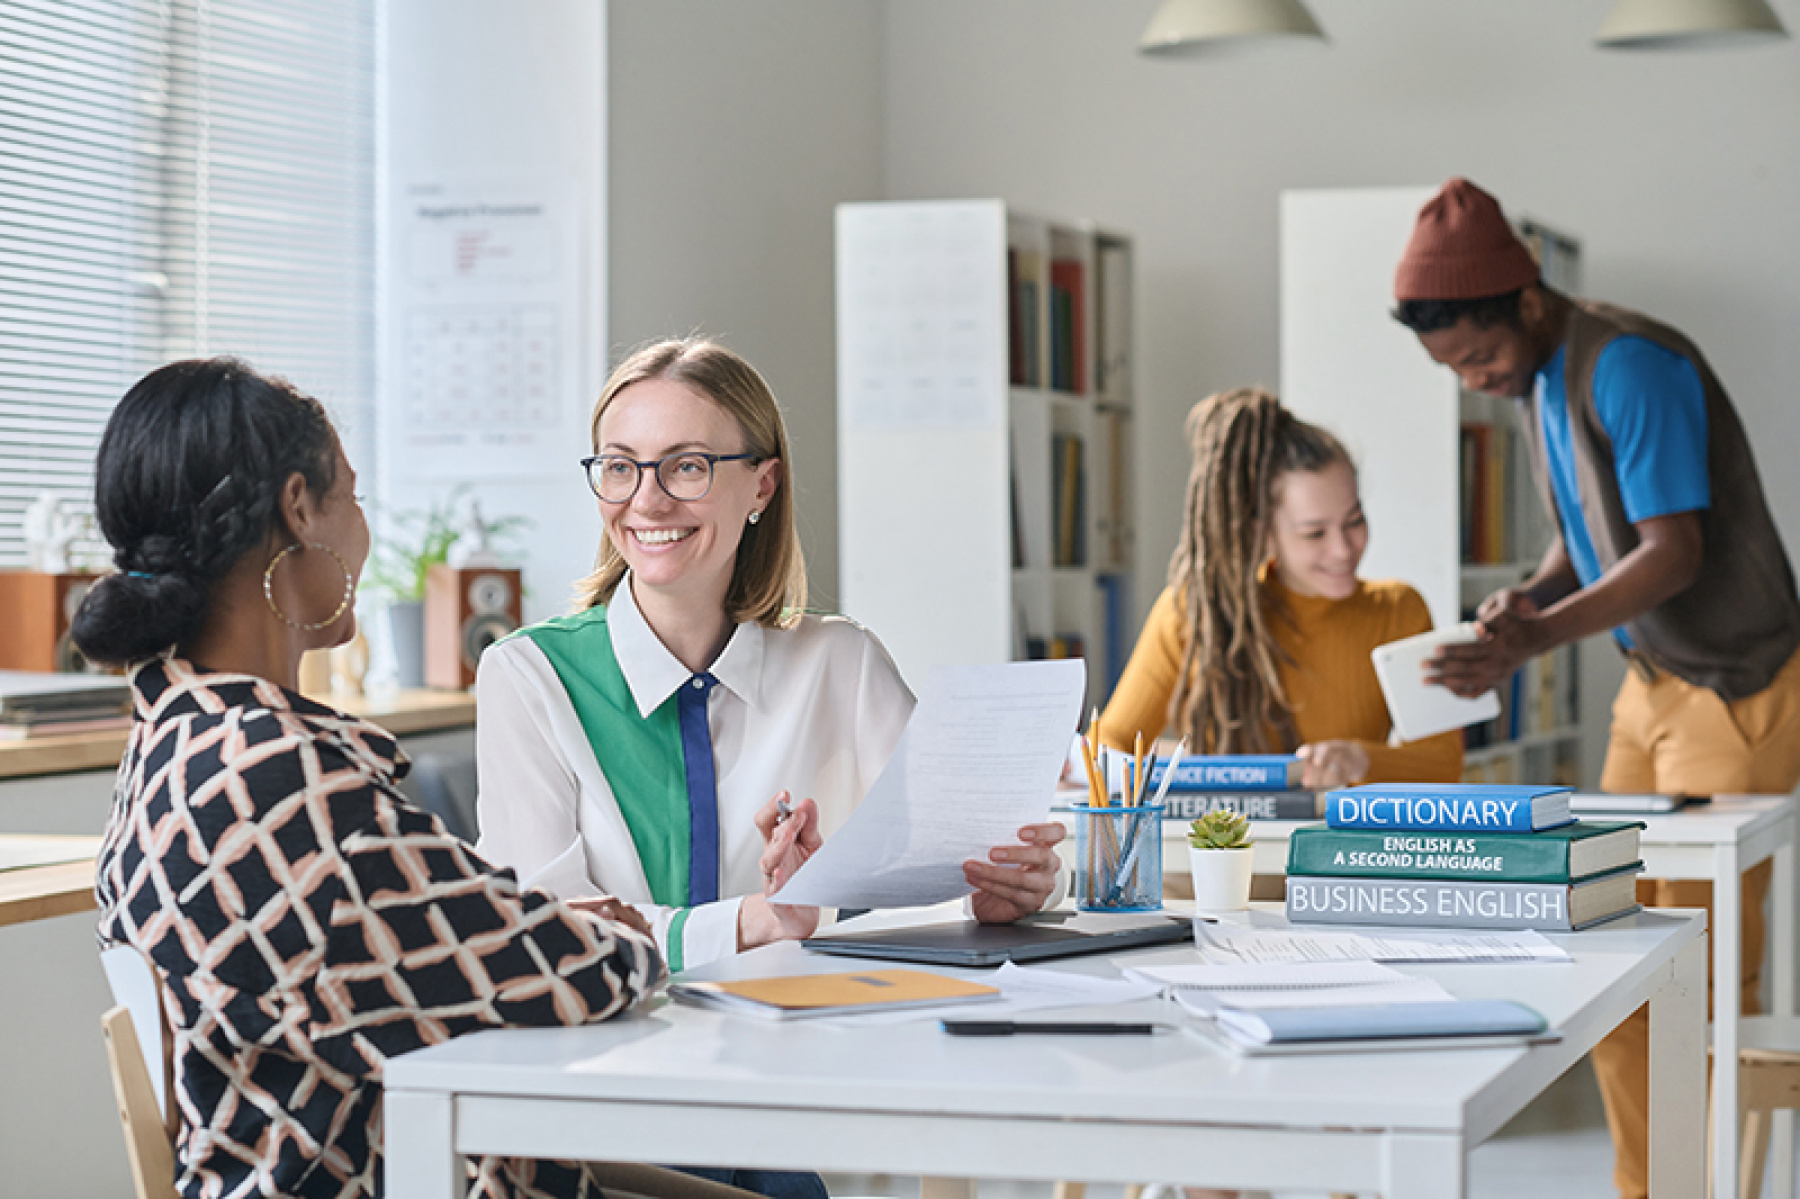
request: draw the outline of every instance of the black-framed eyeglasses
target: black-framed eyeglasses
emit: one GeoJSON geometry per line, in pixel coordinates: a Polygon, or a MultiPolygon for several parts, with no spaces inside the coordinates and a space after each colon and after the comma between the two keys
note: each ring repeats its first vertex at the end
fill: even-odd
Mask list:
{"type": "Polygon", "coordinates": [[[664,493],[677,501],[690,502],[704,498],[710,492],[717,462],[758,461],[758,456],[747,453],[722,455],[699,451],[682,451],[656,460],[638,461],[623,455],[604,454],[580,459],[591,489],[605,503],[625,503],[635,497],[645,469],[651,469],[664,493]]]}

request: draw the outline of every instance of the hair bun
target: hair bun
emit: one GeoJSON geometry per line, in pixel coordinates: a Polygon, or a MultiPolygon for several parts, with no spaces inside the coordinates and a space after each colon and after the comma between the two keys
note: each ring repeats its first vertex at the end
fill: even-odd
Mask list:
{"type": "Polygon", "coordinates": [[[128,663],[151,658],[198,631],[207,609],[207,589],[186,573],[133,571],[103,576],[88,589],[71,623],[71,639],[86,658],[99,663],[128,663]]]}

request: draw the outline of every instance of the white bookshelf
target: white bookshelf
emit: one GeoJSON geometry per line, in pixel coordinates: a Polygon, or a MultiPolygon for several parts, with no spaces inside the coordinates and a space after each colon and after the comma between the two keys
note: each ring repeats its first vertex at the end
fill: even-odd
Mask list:
{"type": "Polygon", "coordinates": [[[934,666],[1078,653],[1088,659],[1090,699],[1101,703],[1109,687],[1109,651],[1128,652],[1107,638],[1108,599],[1129,614],[1134,529],[1130,510],[1132,282],[1130,240],[1087,223],[1026,215],[997,200],[843,204],[837,214],[840,591],[843,610],[878,633],[915,689],[934,666]],[[1079,355],[1053,353],[1052,263],[1082,330],[1079,355]],[[1028,297],[1016,285],[1022,276],[1039,284],[1028,297]],[[1021,333],[1035,329],[1035,348],[1027,353],[1021,333]]]}
{"type": "MultiPolygon", "coordinates": [[[[1297,413],[1338,433],[1356,459],[1372,536],[1362,570],[1364,577],[1404,579],[1421,591],[1438,627],[1459,621],[1492,591],[1525,579],[1535,567],[1554,530],[1531,485],[1520,442],[1512,458],[1484,458],[1495,483],[1482,510],[1502,512],[1499,535],[1489,523],[1480,554],[1471,555],[1463,513],[1466,460],[1480,457],[1463,428],[1484,427],[1490,439],[1516,438],[1512,402],[1464,392],[1452,372],[1432,362],[1411,332],[1391,318],[1393,273],[1421,205],[1434,193],[1430,188],[1289,191],[1281,196],[1281,398],[1297,413]]],[[[1520,714],[1516,736],[1501,736],[1466,753],[1466,776],[1474,780],[1595,784],[1604,752],[1609,702],[1622,668],[1606,638],[1596,638],[1529,665],[1519,679],[1520,714]]],[[[1541,253],[1547,283],[1567,293],[1579,291],[1579,248],[1574,239],[1527,221],[1521,230],[1541,253]]]]}

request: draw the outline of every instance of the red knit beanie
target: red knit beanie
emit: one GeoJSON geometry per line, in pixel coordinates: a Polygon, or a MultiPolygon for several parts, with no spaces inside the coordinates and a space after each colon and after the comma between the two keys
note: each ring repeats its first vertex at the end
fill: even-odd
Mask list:
{"type": "Polygon", "coordinates": [[[1463,178],[1452,178],[1422,207],[1395,276],[1396,300],[1461,300],[1503,295],[1539,280],[1538,264],[1507,221],[1494,197],[1463,178]]]}

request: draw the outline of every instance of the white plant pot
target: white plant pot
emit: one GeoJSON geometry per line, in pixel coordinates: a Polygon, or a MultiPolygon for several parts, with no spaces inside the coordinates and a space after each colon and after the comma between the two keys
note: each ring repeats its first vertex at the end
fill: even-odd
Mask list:
{"type": "Polygon", "coordinates": [[[1255,851],[1250,847],[1231,849],[1197,849],[1190,846],[1188,850],[1196,911],[1238,911],[1248,907],[1255,851]]]}

